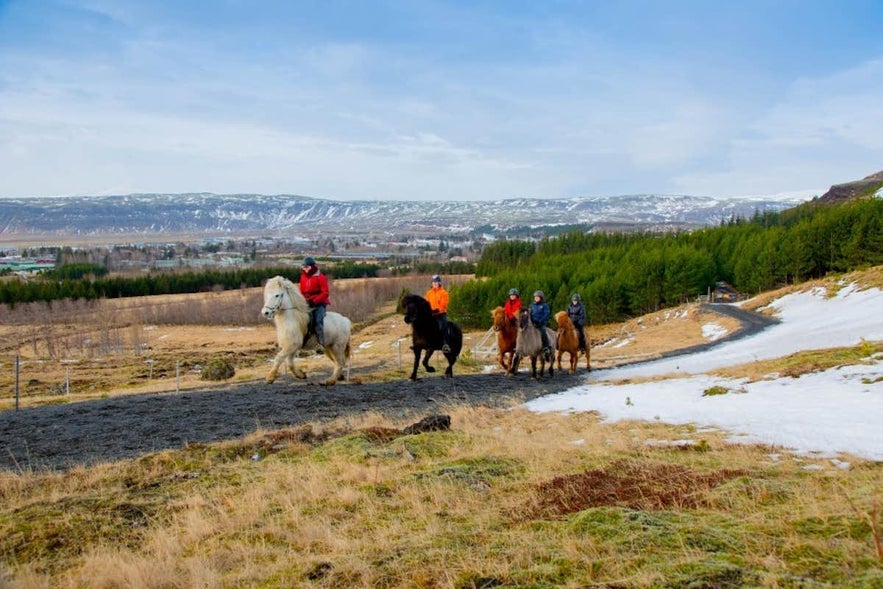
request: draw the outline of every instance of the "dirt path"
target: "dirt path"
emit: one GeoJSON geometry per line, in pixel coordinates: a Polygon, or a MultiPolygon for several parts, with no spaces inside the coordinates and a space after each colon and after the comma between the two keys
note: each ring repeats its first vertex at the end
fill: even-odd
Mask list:
{"type": "MultiPolygon", "coordinates": [[[[276,429],[370,411],[391,417],[417,421],[426,415],[443,412],[453,405],[504,407],[574,387],[584,382],[586,373],[582,371],[572,376],[560,371],[551,379],[532,381],[522,369],[522,374],[513,378],[502,374],[460,375],[448,380],[438,376],[425,377],[415,383],[407,380],[364,384],[342,383],[332,388],[293,382],[288,376],[269,386],[262,380],[210,387],[182,393],[131,395],[60,405],[53,405],[0,413],[0,469],[25,470],[61,469],[135,457],[154,451],[179,448],[189,443],[205,443],[236,439],[261,429],[276,429]]],[[[710,305],[708,309],[739,319],[742,328],[715,342],[662,352],[665,356],[697,352],[733,339],[756,333],[777,320],[728,305],[710,305]]]]}
{"type": "Polygon", "coordinates": [[[512,378],[502,374],[464,375],[448,379],[432,376],[413,382],[407,380],[366,384],[341,384],[331,387],[295,383],[289,379],[269,385],[261,381],[215,387],[181,393],[134,395],[0,413],[0,468],[18,470],[63,469],[134,457],[150,452],[181,447],[189,443],[206,443],[239,438],[260,429],[275,429],[370,411],[396,418],[419,419],[457,404],[498,407],[508,406],[579,385],[586,372],[581,376],[556,373],[554,378],[534,381],[525,374],[512,378]]]}

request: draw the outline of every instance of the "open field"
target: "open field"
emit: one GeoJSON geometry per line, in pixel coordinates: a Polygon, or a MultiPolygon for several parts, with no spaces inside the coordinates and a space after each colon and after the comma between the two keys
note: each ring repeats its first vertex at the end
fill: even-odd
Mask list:
{"type": "MultiPolygon", "coordinates": [[[[355,334],[351,381],[329,389],[283,380],[268,386],[261,380],[273,351],[271,325],[175,327],[161,324],[141,324],[144,354],[163,359],[167,372],[138,379],[136,369],[144,370],[144,357],[123,345],[107,356],[105,374],[88,367],[77,373],[83,380],[73,380],[69,395],[56,391],[30,393],[22,400],[47,412],[75,400],[105,397],[104,404],[128,399],[166,399],[179,408],[188,394],[209,400],[209,404],[266,403],[270,416],[226,441],[184,443],[151,451],[149,444],[129,459],[60,471],[7,470],[0,475],[0,587],[883,587],[880,506],[883,499],[883,466],[851,456],[849,470],[831,467],[831,461],[787,454],[777,447],[732,444],[717,430],[639,422],[600,424],[597,414],[556,415],[504,409],[542,392],[549,382],[568,387],[581,376],[556,375],[554,380],[506,379],[494,360],[469,353],[456,367],[453,382],[434,376],[405,382],[409,367],[408,330],[390,304],[379,307],[355,334]],[[236,350],[236,377],[221,386],[200,381],[194,372],[176,378],[168,371],[178,356],[201,361],[236,350]],[[280,412],[308,397],[330,397],[340,410],[348,399],[368,398],[357,410],[328,413],[319,421],[286,425],[280,412]],[[430,412],[451,415],[451,430],[407,435],[402,429],[430,412]],[[417,412],[386,412],[372,409],[375,390],[386,390],[417,412]],[[695,439],[691,446],[656,444],[660,440],[695,439]],[[256,397],[224,392],[253,387],[256,397]],[[73,382],[91,382],[94,390],[74,390],[73,382]],[[488,388],[506,392],[488,404],[488,388]],[[136,392],[165,391],[162,395],[133,395],[136,392]],[[193,393],[169,394],[178,386],[193,393]]],[[[693,304],[592,331],[594,366],[610,366],[708,342],[701,328],[715,322],[725,331],[736,328],[736,321],[693,304]]],[[[331,370],[324,358],[303,358],[308,370],[318,380],[331,370]]],[[[54,366],[44,358],[44,383],[70,370],[75,362],[54,366]]],[[[743,369],[776,372],[783,364],[765,363],[743,369]]],[[[484,332],[467,333],[466,350],[480,342],[484,332]]],[[[815,357],[806,370],[826,361],[815,357]]]]}

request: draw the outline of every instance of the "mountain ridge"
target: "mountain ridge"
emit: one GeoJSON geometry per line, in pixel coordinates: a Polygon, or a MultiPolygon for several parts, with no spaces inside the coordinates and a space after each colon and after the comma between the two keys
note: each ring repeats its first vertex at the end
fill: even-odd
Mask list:
{"type": "Polygon", "coordinates": [[[809,197],[790,196],[756,197],[716,197],[658,194],[558,198],[554,199],[512,198],[490,201],[410,201],[374,200],[340,201],[297,195],[186,193],[138,193],[129,195],[0,198],[0,237],[47,235],[107,236],[138,235],[174,235],[187,234],[241,236],[289,234],[293,232],[421,232],[468,233],[483,228],[489,232],[515,228],[582,224],[594,226],[644,229],[665,228],[697,228],[716,224],[733,216],[749,217],[758,211],[779,211],[805,202],[809,197]]]}

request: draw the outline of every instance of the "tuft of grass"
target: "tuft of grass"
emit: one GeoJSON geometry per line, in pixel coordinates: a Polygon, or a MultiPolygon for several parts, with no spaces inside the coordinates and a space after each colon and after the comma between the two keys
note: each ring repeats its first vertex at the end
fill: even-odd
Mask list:
{"type": "Polygon", "coordinates": [[[702,394],[703,397],[707,396],[711,396],[724,395],[730,393],[730,388],[718,385],[715,385],[704,390],[702,394]]]}

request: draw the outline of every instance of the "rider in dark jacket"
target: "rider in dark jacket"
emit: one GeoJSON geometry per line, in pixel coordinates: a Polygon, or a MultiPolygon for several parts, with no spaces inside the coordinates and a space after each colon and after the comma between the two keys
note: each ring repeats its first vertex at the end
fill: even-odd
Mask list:
{"type": "Polygon", "coordinates": [[[544,293],[539,290],[534,292],[534,299],[530,306],[530,317],[532,324],[540,330],[542,341],[543,351],[547,361],[551,360],[551,350],[546,329],[549,320],[551,316],[551,311],[549,306],[544,299],[544,293]]]}
{"type": "Polygon", "coordinates": [[[587,316],[585,308],[581,303],[581,298],[579,294],[574,293],[571,298],[571,303],[568,308],[567,312],[578,333],[580,352],[586,353],[586,342],[584,330],[587,320],[587,316]]]}

